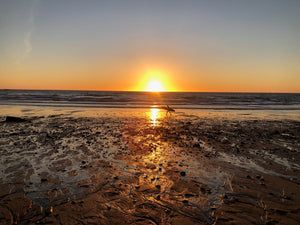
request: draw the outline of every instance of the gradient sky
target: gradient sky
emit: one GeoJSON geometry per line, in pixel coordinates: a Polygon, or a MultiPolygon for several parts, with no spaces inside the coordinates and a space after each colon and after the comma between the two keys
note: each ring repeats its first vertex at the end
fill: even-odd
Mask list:
{"type": "Polygon", "coordinates": [[[109,90],[142,90],[152,76],[156,76],[168,90],[188,91],[271,92],[300,92],[300,0],[209,0],[205,1],[197,0],[164,0],[119,0],[100,1],[29,0],[25,1],[9,0],[0,0],[0,88],[37,89],[109,90]]]}

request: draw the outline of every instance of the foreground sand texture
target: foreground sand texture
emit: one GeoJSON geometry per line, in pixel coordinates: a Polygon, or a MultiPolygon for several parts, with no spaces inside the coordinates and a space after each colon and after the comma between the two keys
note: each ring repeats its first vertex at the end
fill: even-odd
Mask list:
{"type": "Polygon", "coordinates": [[[147,118],[130,116],[126,117],[109,116],[103,117],[73,117],[65,115],[55,115],[43,117],[28,117],[26,122],[0,122],[0,224],[179,224],[300,224],[300,122],[291,120],[248,120],[205,118],[174,113],[157,120],[147,118]]]}

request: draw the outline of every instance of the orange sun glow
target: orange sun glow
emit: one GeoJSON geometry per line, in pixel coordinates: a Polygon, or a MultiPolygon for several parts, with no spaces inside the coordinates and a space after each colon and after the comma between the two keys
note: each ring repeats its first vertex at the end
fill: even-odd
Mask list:
{"type": "Polygon", "coordinates": [[[139,81],[136,87],[131,90],[135,91],[158,92],[168,92],[177,90],[173,87],[173,86],[170,79],[170,73],[160,69],[150,69],[146,70],[142,70],[137,74],[141,74],[142,76],[138,75],[139,81]]]}
{"type": "Polygon", "coordinates": [[[154,80],[150,81],[146,89],[146,91],[153,92],[158,92],[165,91],[165,90],[162,85],[161,82],[160,82],[157,80],[154,80]]]}

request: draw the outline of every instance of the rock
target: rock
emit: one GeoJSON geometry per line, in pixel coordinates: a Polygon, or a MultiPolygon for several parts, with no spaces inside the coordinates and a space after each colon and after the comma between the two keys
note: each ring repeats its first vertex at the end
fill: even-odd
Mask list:
{"type": "Polygon", "coordinates": [[[42,177],[41,182],[46,182],[47,180],[47,178],[43,178],[42,177]]]}
{"type": "Polygon", "coordinates": [[[155,165],[151,163],[147,163],[146,166],[147,169],[151,169],[152,170],[156,169],[156,165],[155,165]]]}
{"type": "Polygon", "coordinates": [[[28,120],[19,117],[7,116],[5,122],[25,122],[28,120]]]}
{"type": "Polygon", "coordinates": [[[196,143],[192,146],[195,148],[201,148],[201,147],[199,143],[196,143]]]}
{"type": "Polygon", "coordinates": [[[188,206],[188,200],[184,200],[182,201],[185,206],[188,206]]]}
{"type": "Polygon", "coordinates": [[[186,193],[185,195],[185,199],[186,198],[194,197],[195,195],[191,193],[186,193]]]}
{"type": "Polygon", "coordinates": [[[222,194],[222,198],[224,199],[228,199],[228,196],[226,194],[222,194]]]}
{"type": "Polygon", "coordinates": [[[44,210],[44,214],[47,216],[51,215],[53,212],[53,207],[51,206],[49,207],[44,210]]]}

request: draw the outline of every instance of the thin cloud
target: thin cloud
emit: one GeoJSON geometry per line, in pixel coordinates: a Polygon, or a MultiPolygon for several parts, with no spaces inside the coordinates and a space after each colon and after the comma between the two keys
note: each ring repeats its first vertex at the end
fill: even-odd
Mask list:
{"type": "Polygon", "coordinates": [[[33,49],[31,39],[34,28],[34,22],[35,18],[34,15],[36,6],[38,2],[38,0],[34,0],[32,6],[30,10],[30,13],[28,21],[28,26],[29,30],[26,32],[25,32],[23,40],[25,47],[24,51],[20,60],[18,60],[18,64],[19,63],[23,61],[29,56],[33,49]]]}
{"type": "Polygon", "coordinates": [[[24,42],[25,46],[24,59],[29,55],[32,50],[31,38],[32,32],[33,31],[28,31],[30,32],[25,33],[24,42]]]}

